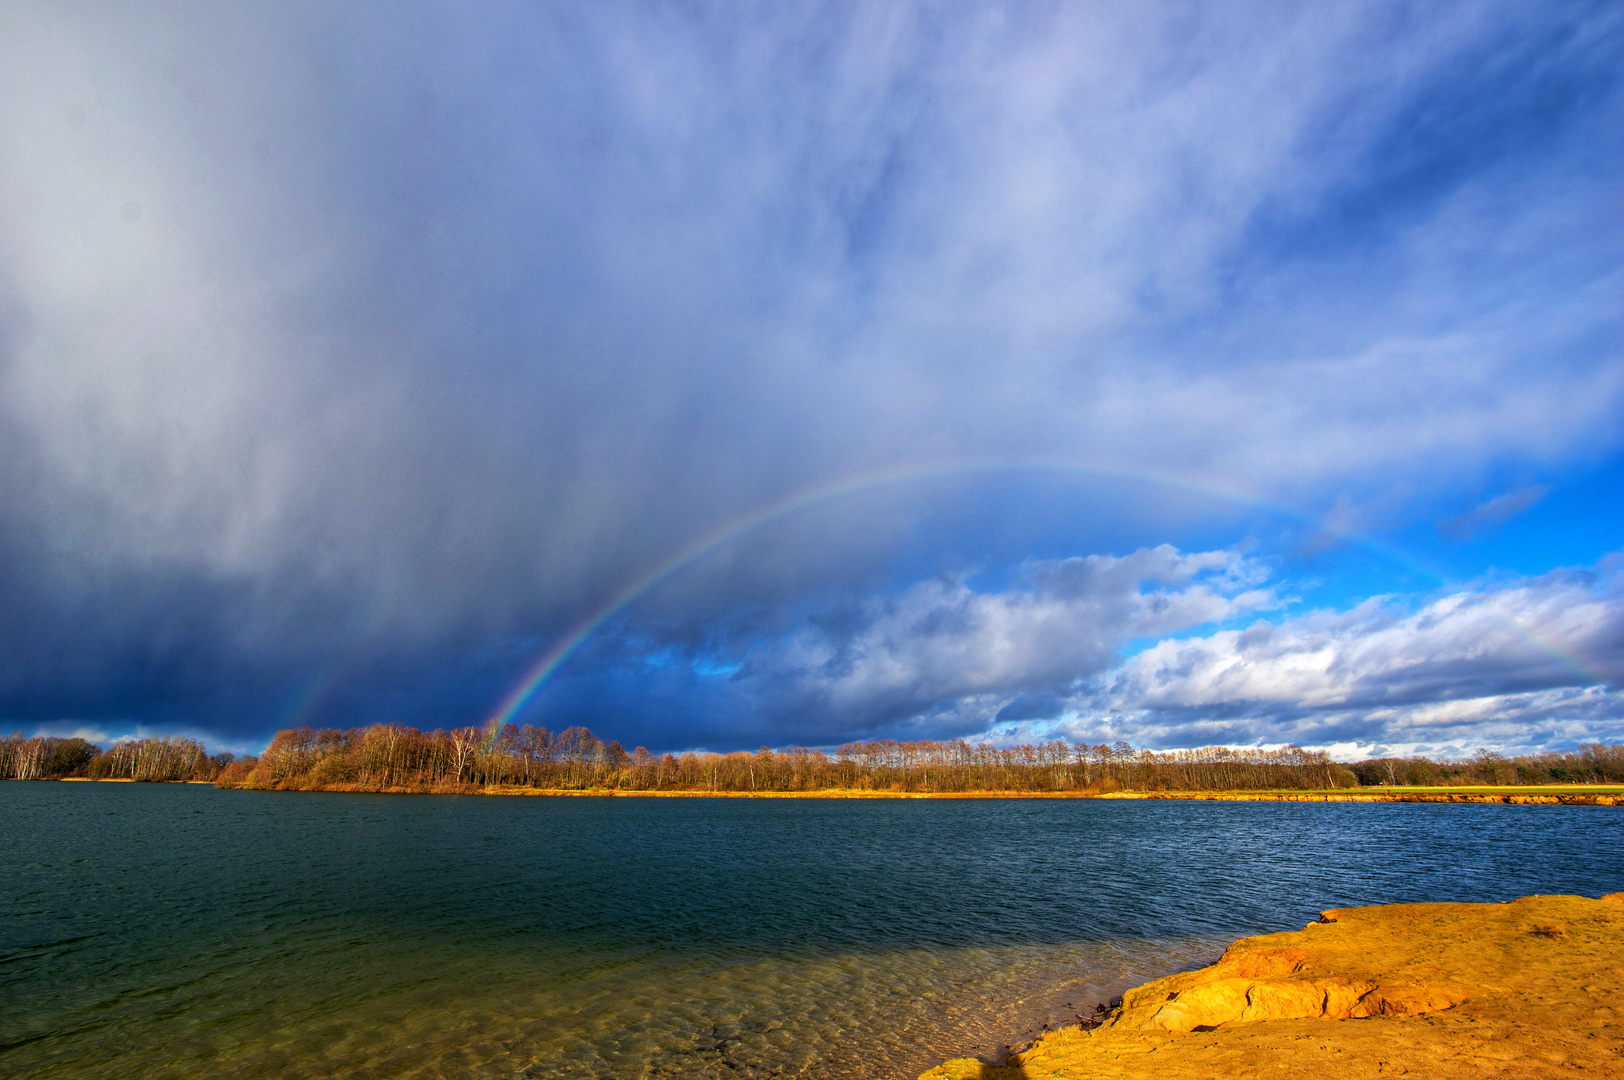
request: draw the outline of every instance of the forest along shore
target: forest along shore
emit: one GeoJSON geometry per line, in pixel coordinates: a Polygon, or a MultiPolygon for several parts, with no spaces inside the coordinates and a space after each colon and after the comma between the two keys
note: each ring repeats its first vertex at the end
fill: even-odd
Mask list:
{"type": "Polygon", "coordinates": [[[1235,941],[1214,966],[1157,980],[1131,991],[1089,1026],[1061,1028],[1000,1063],[958,1058],[925,1073],[920,1080],[1105,1080],[1153,1075],[1166,1080],[1333,1073],[1341,1080],[1383,1077],[1404,1073],[1438,1078],[1616,1076],[1624,1063],[1624,1019],[1615,1008],[1624,986],[1624,892],[1595,899],[1573,896],[1534,896],[1502,904],[1405,904],[1329,910],[1303,930],[1235,941]]]}
{"type": "Polygon", "coordinates": [[[1485,750],[1463,761],[1381,758],[1343,765],[1321,752],[1290,746],[1276,749],[1216,747],[1163,751],[1136,748],[1124,742],[1094,745],[1051,742],[1005,747],[955,740],[876,740],[842,745],[833,752],[803,747],[724,753],[653,754],[641,746],[630,752],[579,727],[559,731],[493,724],[482,727],[423,732],[400,724],[343,730],[302,728],[279,731],[260,756],[211,755],[191,738],[151,738],[119,742],[106,749],[80,738],[0,737],[0,778],[211,782],[225,788],[396,793],[796,796],[833,797],[1090,797],[1316,801],[1543,802],[1607,805],[1624,796],[1624,745],[1589,744],[1571,752],[1505,757],[1485,750]]]}

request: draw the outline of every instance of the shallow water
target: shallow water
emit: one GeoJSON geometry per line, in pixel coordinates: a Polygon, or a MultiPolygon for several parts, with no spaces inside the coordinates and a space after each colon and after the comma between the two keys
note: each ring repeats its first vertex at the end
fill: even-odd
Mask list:
{"type": "Polygon", "coordinates": [[[1602,893],[1624,889],[1624,811],[1596,808],[1039,800],[807,800],[515,798],[226,792],[202,786],[0,783],[0,1073],[11,1076],[910,1077],[947,1056],[986,1055],[1152,976],[1210,961],[1236,935],[1301,927],[1322,908],[1408,900],[1499,900],[1536,892],[1602,893]]]}

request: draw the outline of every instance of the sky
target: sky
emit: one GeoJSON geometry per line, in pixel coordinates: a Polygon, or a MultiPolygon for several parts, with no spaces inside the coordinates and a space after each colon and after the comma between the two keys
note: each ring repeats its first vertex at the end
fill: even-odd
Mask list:
{"type": "Polygon", "coordinates": [[[664,750],[820,746],[873,738],[1319,746],[1339,757],[1559,750],[1624,739],[1624,12],[1603,2],[937,3],[86,3],[0,3],[0,730],[99,739],[178,733],[243,753],[285,726],[537,724],[664,750]]]}

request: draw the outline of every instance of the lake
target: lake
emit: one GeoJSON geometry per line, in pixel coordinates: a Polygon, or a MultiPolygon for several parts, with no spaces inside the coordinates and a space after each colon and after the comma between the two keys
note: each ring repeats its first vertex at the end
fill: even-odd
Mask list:
{"type": "Polygon", "coordinates": [[[948,1056],[989,1056],[1150,977],[1212,961],[1235,936],[1300,928],[1323,908],[1413,900],[1497,901],[1533,893],[1599,894],[1624,889],[1624,811],[1603,808],[1059,800],[792,800],[399,796],[221,791],[205,786],[0,782],[0,1074],[15,1077],[912,1077],[948,1056]]]}

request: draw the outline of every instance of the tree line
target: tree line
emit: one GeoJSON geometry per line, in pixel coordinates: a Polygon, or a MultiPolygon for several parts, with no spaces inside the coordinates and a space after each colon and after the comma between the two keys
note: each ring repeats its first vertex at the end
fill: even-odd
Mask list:
{"type": "Polygon", "coordinates": [[[105,750],[81,738],[0,737],[0,779],[90,778],[147,781],[208,781],[229,788],[376,791],[456,791],[498,786],[558,790],[801,792],[836,789],[893,792],[1090,792],[1180,790],[1297,790],[1375,786],[1624,783],[1624,745],[1589,744],[1573,752],[1507,757],[1485,750],[1466,760],[1434,760],[1424,757],[1371,759],[1348,765],[1294,746],[1277,749],[1214,747],[1156,752],[1122,743],[1091,745],[1053,741],[1008,747],[954,740],[876,740],[848,743],[831,752],[803,747],[724,753],[653,754],[641,745],[628,753],[618,742],[604,742],[582,726],[554,733],[543,727],[503,725],[424,732],[404,725],[381,724],[347,730],[302,728],[279,731],[260,756],[209,755],[196,740],[170,737],[122,741],[105,750]]]}
{"type": "Polygon", "coordinates": [[[279,732],[258,760],[241,759],[222,770],[216,782],[223,786],[364,790],[428,790],[494,786],[571,790],[607,789],[746,792],[800,792],[833,789],[909,792],[1023,791],[1356,787],[1355,775],[1320,752],[1291,747],[1275,750],[1215,747],[1157,753],[1121,743],[1093,746],[1054,742],[1007,747],[951,741],[868,741],[845,744],[831,753],[801,746],[777,751],[765,746],[754,752],[655,754],[640,746],[628,752],[617,742],[604,742],[582,726],[555,733],[541,727],[507,725],[425,732],[398,724],[343,730],[301,728],[279,732]]]}
{"type": "Polygon", "coordinates": [[[230,752],[209,756],[202,744],[189,738],[157,737],[117,742],[105,751],[83,738],[0,736],[0,779],[121,779],[150,782],[213,781],[221,770],[236,759],[230,752]]]}
{"type": "Polygon", "coordinates": [[[1435,760],[1425,757],[1384,758],[1363,760],[1350,766],[1362,786],[1496,786],[1511,785],[1624,783],[1624,744],[1584,744],[1575,751],[1507,757],[1486,749],[1465,760],[1435,760]]]}

